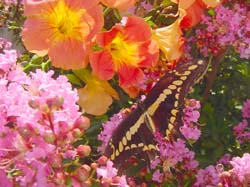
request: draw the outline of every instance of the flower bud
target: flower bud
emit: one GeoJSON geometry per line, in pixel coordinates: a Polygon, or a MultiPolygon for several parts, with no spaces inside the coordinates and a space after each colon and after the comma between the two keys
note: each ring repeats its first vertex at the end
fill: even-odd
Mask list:
{"type": "Polygon", "coordinates": [[[90,121],[89,118],[85,117],[81,117],[79,118],[75,121],[74,126],[75,128],[79,128],[79,129],[84,131],[88,129],[90,125],[90,121]]]}
{"type": "Polygon", "coordinates": [[[99,161],[97,161],[99,165],[105,165],[107,163],[108,159],[106,156],[102,156],[97,160],[99,161]]]}
{"type": "Polygon", "coordinates": [[[90,146],[86,145],[79,145],[77,148],[77,152],[80,157],[86,157],[90,155],[91,150],[90,146]]]}

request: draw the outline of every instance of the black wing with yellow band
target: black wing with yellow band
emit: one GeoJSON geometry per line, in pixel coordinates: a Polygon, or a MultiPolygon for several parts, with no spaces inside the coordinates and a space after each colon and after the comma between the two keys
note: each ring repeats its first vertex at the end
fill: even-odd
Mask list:
{"type": "Polygon", "coordinates": [[[147,96],[145,100],[141,103],[142,107],[138,107],[125,118],[114,132],[105,151],[105,155],[109,157],[114,162],[115,166],[118,166],[125,162],[130,156],[136,156],[148,159],[152,159],[157,151],[156,142],[153,134],[157,131],[167,137],[173,131],[177,131],[182,124],[182,113],[184,105],[184,99],[192,86],[204,75],[208,67],[208,63],[199,59],[196,63],[192,62],[181,63],[177,64],[176,68],[168,73],[160,79],[147,96]]]}

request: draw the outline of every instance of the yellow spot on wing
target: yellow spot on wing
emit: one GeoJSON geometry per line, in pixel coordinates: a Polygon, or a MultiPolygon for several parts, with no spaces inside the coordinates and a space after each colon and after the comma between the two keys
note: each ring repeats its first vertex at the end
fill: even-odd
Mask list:
{"type": "Polygon", "coordinates": [[[131,146],[131,149],[136,148],[137,148],[137,145],[135,144],[131,144],[130,148],[131,146]]]}
{"type": "Polygon", "coordinates": [[[122,142],[119,142],[119,152],[122,152],[124,147],[123,146],[122,142]]]}
{"type": "Polygon", "coordinates": [[[170,89],[166,89],[162,92],[166,95],[168,95],[172,94],[172,91],[170,89]]]}
{"type": "Polygon", "coordinates": [[[199,66],[195,65],[192,65],[188,67],[188,70],[193,70],[197,68],[199,66]]]}
{"type": "Polygon", "coordinates": [[[143,143],[139,143],[138,146],[139,147],[143,147],[145,145],[143,143]]]}
{"type": "Polygon", "coordinates": [[[130,131],[127,131],[126,133],[126,137],[129,142],[131,140],[131,136],[130,131]]]}
{"type": "Polygon", "coordinates": [[[174,85],[169,85],[168,88],[172,90],[175,90],[177,87],[174,85]]]}
{"type": "Polygon", "coordinates": [[[116,157],[120,155],[118,154],[120,154],[118,150],[116,150],[115,155],[116,157]]]}
{"type": "Polygon", "coordinates": [[[178,110],[174,109],[172,109],[171,112],[172,115],[175,116],[176,116],[176,115],[178,112],[178,110]]]}
{"type": "Polygon", "coordinates": [[[143,151],[146,151],[150,149],[146,146],[146,145],[143,147],[143,151]]]}
{"type": "Polygon", "coordinates": [[[123,137],[122,140],[122,142],[124,146],[127,145],[127,141],[126,137],[123,137]]]}
{"type": "Polygon", "coordinates": [[[175,96],[175,97],[178,101],[179,98],[179,95],[181,94],[177,93],[175,96]]]}
{"type": "Polygon", "coordinates": [[[170,120],[169,119],[170,123],[174,124],[176,118],[173,116],[169,118],[171,119],[170,120]]]}
{"type": "Polygon", "coordinates": [[[174,125],[170,123],[168,125],[168,130],[171,131],[174,127],[174,125]]]}
{"type": "Polygon", "coordinates": [[[187,78],[187,76],[181,76],[180,79],[182,80],[186,80],[187,78]]]}
{"type": "Polygon", "coordinates": [[[182,85],[183,81],[181,80],[176,80],[172,82],[174,83],[173,84],[178,86],[182,85]]]}

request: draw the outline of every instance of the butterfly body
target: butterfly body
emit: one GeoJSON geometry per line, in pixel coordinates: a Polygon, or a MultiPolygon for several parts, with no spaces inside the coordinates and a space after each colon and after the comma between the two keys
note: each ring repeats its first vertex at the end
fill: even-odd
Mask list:
{"type": "Polygon", "coordinates": [[[208,63],[200,60],[195,63],[191,62],[179,64],[178,63],[175,69],[169,72],[159,80],[141,104],[124,119],[114,132],[105,151],[105,155],[109,157],[113,161],[116,166],[118,166],[125,162],[131,156],[141,157],[145,159],[152,159],[157,153],[156,141],[154,136],[155,132],[159,132],[167,138],[174,131],[178,131],[178,130],[182,123],[182,116],[184,104],[184,99],[191,88],[204,73],[208,67],[208,63]]]}

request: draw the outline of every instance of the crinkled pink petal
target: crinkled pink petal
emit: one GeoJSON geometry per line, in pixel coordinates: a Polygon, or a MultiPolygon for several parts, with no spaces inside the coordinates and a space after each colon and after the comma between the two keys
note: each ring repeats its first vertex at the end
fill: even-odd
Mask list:
{"type": "Polygon", "coordinates": [[[57,44],[49,49],[49,55],[51,59],[52,63],[55,67],[60,67],[64,69],[78,69],[83,68],[87,65],[85,60],[86,50],[84,47],[84,46],[81,41],[73,40],[68,39],[70,40],[65,40],[62,42],[57,44]]]}

